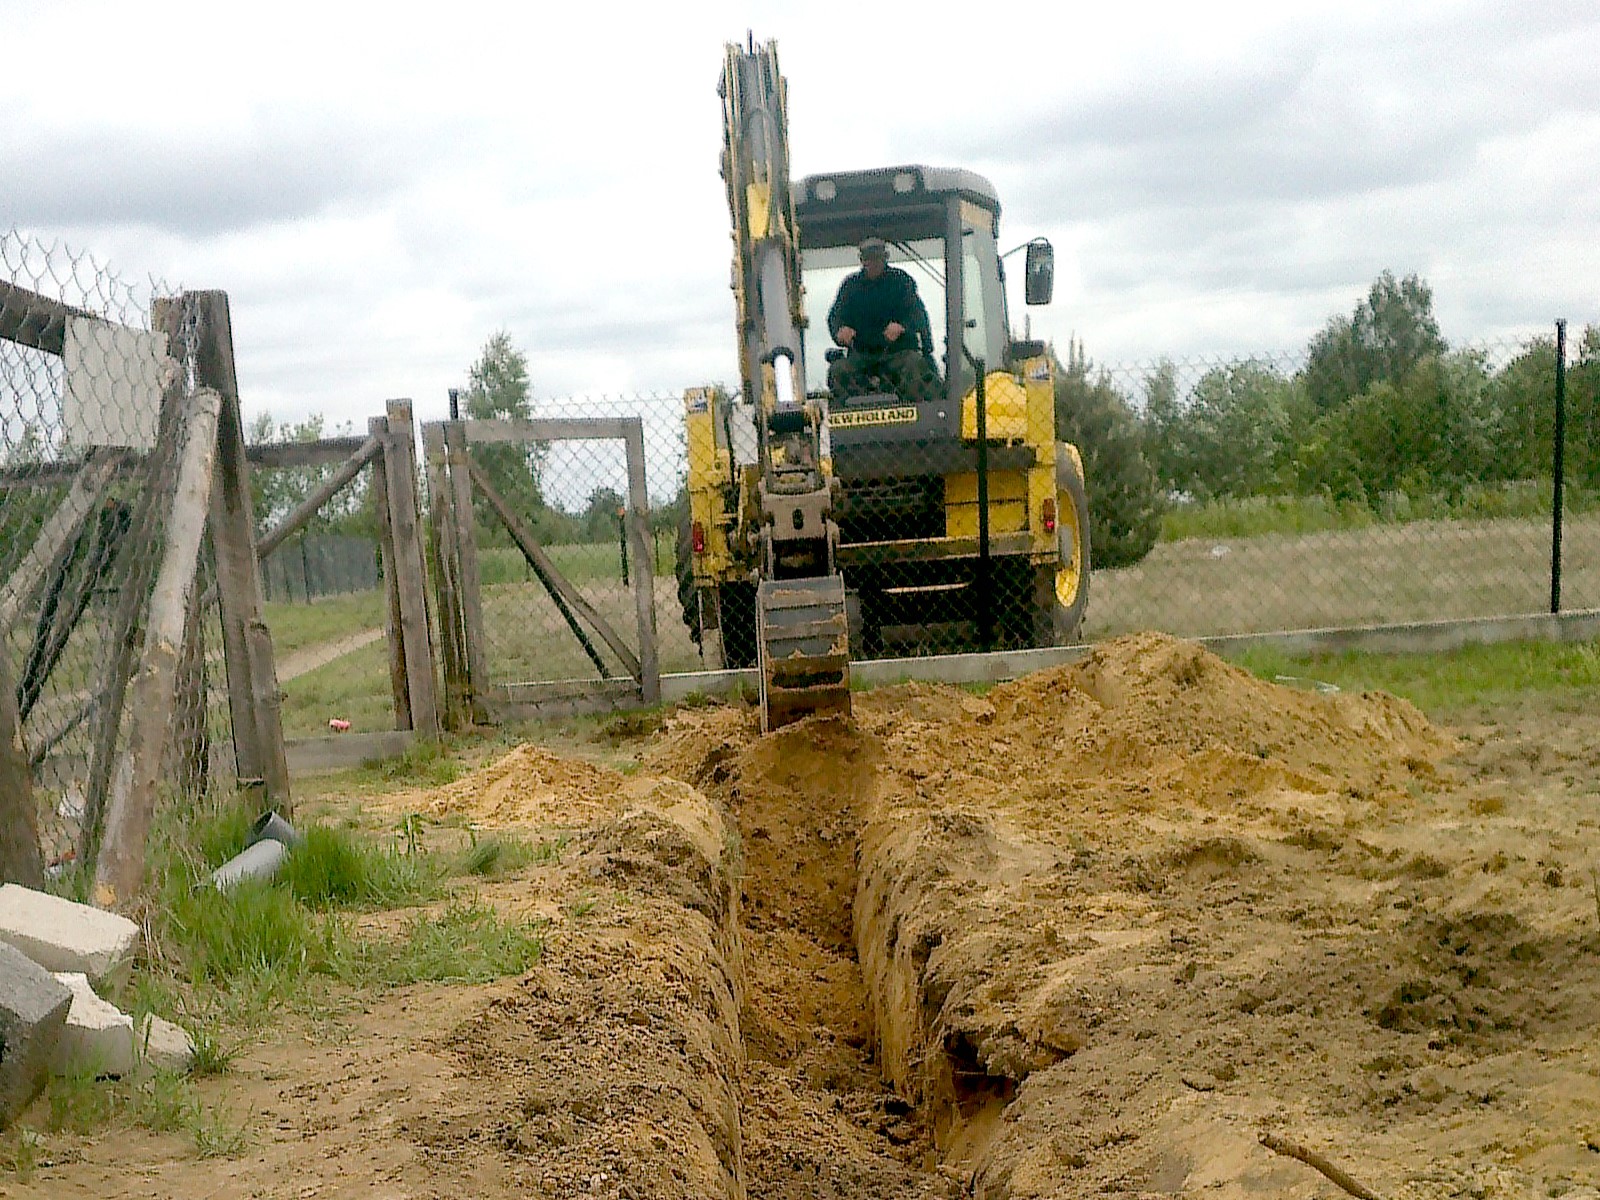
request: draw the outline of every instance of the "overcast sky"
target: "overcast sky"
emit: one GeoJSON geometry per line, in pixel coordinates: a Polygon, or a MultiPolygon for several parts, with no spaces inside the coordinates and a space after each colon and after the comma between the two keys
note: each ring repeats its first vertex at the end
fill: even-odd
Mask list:
{"type": "Polygon", "coordinates": [[[1445,335],[1455,341],[1524,335],[1565,314],[1577,325],[1600,319],[1600,6],[1590,0],[1529,3],[1006,4],[445,4],[105,4],[0,0],[0,225],[92,252],[125,276],[230,293],[245,409],[363,422],[388,396],[412,396],[422,417],[439,416],[488,335],[503,327],[528,355],[536,396],[664,390],[735,376],[726,209],[717,170],[721,115],[715,92],[725,40],[776,37],[789,87],[796,173],[913,162],[975,168],[1000,190],[1007,246],[1042,233],[1058,247],[1056,302],[1033,315],[1035,336],[1080,338],[1097,363],[1299,349],[1332,312],[1347,312],[1383,268],[1427,278],[1445,335]]]}

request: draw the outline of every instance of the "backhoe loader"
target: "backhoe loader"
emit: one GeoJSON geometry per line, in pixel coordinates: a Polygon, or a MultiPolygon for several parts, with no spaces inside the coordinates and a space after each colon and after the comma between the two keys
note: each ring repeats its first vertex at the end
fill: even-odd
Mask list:
{"type": "MultiPolygon", "coordinates": [[[[1052,359],[1042,342],[1013,339],[1008,322],[997,194],[988,181],[969,171],[914,165],[790,178],[786,89],[773,43],[727,46],[720,90],[724,117],[722,169],[732,221],[733,272],[740,354],[740,391],[694,387],[684,396],[690,508],[679,534],[678,579],[684,619],[705,653],[713,636],[724,668],[759,667],[763,727],[770,730],[810,712],[849,712],[849,660],[895,653],[1058,644],[1076,638],[1085,610],[1089,577],[1088,510],[1077,448],[1056,440],[1052,359]],[[859,361],[851,377],[869,382],[836,396],[826,384],[833,348],[825,315],[867,238],[883,239],[890,262],[911,274],[932,320],[935,387],[902,396],[859,361]]],[[[1049,242],[1026,243],[1024,290],[1028,305],[1049,303],[1054,278],[1049,242]]]]}

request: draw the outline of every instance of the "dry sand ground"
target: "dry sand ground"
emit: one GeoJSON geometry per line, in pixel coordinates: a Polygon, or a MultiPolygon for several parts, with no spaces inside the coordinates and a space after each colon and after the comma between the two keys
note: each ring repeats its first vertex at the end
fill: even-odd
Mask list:
{"type": "Polygon", "coordinates": [[[301,1021],[251,1051],[206,1094],[254,1114],[257,1142],[241,1161],[195,1161],[176,1139],[134,1131],[86,1141],[5,1194],[20,1196],[828,1198],[859,1200],[1171,1195],[1337,1197],[1347,1193],[1321,1169],[1262,1144],[1297,1143],[1384,1198],[1600,1195],[1600,882],[1597,877],[1600,716],[1529,708],[1460,732],[1436,729],[1407,704],[1379,694],[1326,696],[1261,683],[1189,644],[1143,635],[1102,646],[1091,660],[976,695],[917,685],[857,695],[855,723],[808,721],[763,739],[748,709],[682,710],[642,748],[643,770],[631,776],[527,746],[447,788],[386,804],[571,839],[560,858],[484,891],[500,907],[552,921],[546,958],[528,976],[483,987],[416,986],[383,996],[329,1037],[301,1021]]]}

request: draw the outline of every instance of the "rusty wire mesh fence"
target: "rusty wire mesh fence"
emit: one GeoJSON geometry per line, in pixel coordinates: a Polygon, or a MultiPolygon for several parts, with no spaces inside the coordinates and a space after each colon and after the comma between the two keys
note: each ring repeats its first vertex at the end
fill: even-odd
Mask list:
{"type": "MultiPolygon", "coordinates": [[[[902,381],[880,377],[830,402],[841,563],[850,595],[853,653],[873,657],[1090,640],[1146,628],[1197,636],[1538,613],[1551,607],[1555,370],[1553,338],[1465,346],[1367,365],[1325,362],[1307,353],[1098,365],[1074,350],[1054,361],[1042,399],[1020,372],[987,375],[989,563],[982,579],[974,405],[949,402],[945,384],[906,403],[902,381]],[[1082,613],[1064,612],[1076,595],[1061,576],[1073,557],[1072,454],[1057,442],[1077,447],[1093,566],[1082,613]]],[[[757,462],[753,412],[714,387],[689,393],[535,401],[536,417],[641,417],[647,453],[658,641],[663,672],[749,665],[755,657],[751,550],[733,543],[744,472],[757,462]]],[[[599,609],[626,624],[632,563],[616,515],[626,490],[619,445],[559,441],[498,465],[542,542],[599,609]]],[[[594,659],[517,549],[491,531],[481,549],[488,654],[497,680],[595,677],[594,659]]],[[[1600,452],[1596,451],[1600,334],[1584,329],[1568,348],[1561,605],[1568,610],[1600,606],[1600,452]]]]}
{"type": "MultiPolygon", "coordinates": [[[[148,603],[166,540],[166,525],[186,433],[162,396],[173,387],[165,335],[151,332],[152,311],[167,288],[126,282],[90,257],[14,232],[0,235],[0,644],[34,778],[46,863],[63,870],[90,850],[128,742],[131,689],[148,621],[148,603]]],[[[206,651],[221,644],[215,637],[197,636],[185,645],[179,672],[192,683],[174,715],[165,777],[175,789],[198,790],[227,757],[209,749],[228,741],[226,710],[204,701],[206,677],[221,671],[206,651]]]]}

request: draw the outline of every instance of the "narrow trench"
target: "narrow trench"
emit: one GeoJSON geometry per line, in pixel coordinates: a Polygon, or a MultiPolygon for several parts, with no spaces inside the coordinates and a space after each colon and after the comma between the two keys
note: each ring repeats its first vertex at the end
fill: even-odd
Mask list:
{"type": "Polygon", "coordinates": [[[938,1167],[938,1155],[924,1117],[885,1084],[875,1057],[871,1012],[854,942],[852,911],[855,895],[857,834],[875,782],[877,750],[851,734],[810,725],[803,733],[763,739],[722,792],[740,824],[745,862],[741,903],[744,989],[741,1022],[747,1061],[741,1125],[747,1194],[777,1200],[929,1200],[962,1194],[938,1167]]]}

